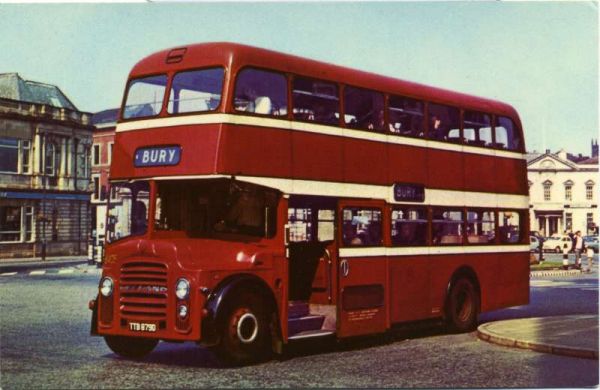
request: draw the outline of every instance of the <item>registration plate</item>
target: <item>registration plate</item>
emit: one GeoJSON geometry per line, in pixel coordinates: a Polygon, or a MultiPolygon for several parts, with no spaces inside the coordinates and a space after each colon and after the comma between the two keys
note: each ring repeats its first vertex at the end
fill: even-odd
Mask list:
{"type": "Polygon", "coordinates": [[[156,332],[157,328],[157,324],[152,323],[151,323],[129,322],[129,330],[139,332],[156,332]]]}

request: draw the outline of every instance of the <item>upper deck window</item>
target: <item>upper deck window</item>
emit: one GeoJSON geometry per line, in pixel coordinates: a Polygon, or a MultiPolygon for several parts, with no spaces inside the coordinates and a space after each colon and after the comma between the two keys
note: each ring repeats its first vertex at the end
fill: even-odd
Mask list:
{"type": "Polygon", "coordinates": [[[181,72],[176,74],[172,82],[168,105],[168,113],[173,114],[181,113],[213,111],[220,105],[224,72],[223,68],[214,68],[208,69],[181,72]]]}
{"type": "Polygon", "coordinates": [[[158,75],[135,79],[130,81],[127,90],[127,96],[123,112],[123,118],[126,119],[146,117],[154,116],[160,114],[166,88],[167,80],[167,75],[158,75]]]}
{"type": "Polygon", "coordinates": [[[423,102],[405,97],[395,96],[390,96],[389,101],[389,113],[390,131],[394,133],[409,136],[423,136],[424,132],[424,106],[423,102]]]}
{"type": "Polygon", "coordinates": [[[376,131],[385,131],[384,100],[383,94],[373,91],[352,87],[345,87],[344,92],[344,96],[345,122],[348,127],[364,129],[376,131]]]}
{"type": "Polygon", "coordinates": [[[512,119],[505,117],[497,117],[495,125],[495,146],[500,148],[518,151],[521,149],[521,140],[520,135],[512,119]]]}
{"type": "Polygon", "coordinates": [[[338,88],[335,84],[307,78],[299,77],[295,77],[293,83],[293,89],[292,93],[293,99],[293,109],[294,119],[304,120],[314,122],[328,124],[339,124],[339,99],[338,88]]]}
{"type": "Polygon", "coordinates": [[[460,112],[458,108],[437,104],[429,104],[428,110],[429,122],[429,130],[428,134],[430,139],[446,141],[460,141],[460,112]]]}
{"type": "Polygon", "coordinates": [[[235,88],[234,105],[236,111],[243,111],[256,114],[276,116],[283,116],[287,115],[287,80],[283,74],[251,68],[245,68],[238,74],[235,88]]]}
{"type": "Polygon", "coordinates": [[[483,146],[491,146],[492,142],[491,119],[490,115],[478,112],[469,111],[465,111],[463,125],[464,129],[463,131],[465,142],[470,145],[483,146]]]}

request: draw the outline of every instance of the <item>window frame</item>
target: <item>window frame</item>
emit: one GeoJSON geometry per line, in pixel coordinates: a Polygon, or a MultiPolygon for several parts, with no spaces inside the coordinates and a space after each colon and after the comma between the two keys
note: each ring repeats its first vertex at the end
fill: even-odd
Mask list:
{"type": "Polygon", "coordinates": [[[101,153],[102,147],[101,143],[94,143],[92,146],[92,166],[98,166],[102,165],[101,157],[101,153]],[[96,164],[96,156],[98,161],[96,164]],[[97,148],[97,153],[96,151],[97,148]]]}
{"type": "Polygon", "coordinates": [[[165,112],[165,104],[168,94],[170,90],[171,81],[170,72],[157,72],[138,76],[134,78],[128,79],[125,91],[123,95],[120,112],[120,120],[124,122],[129,121],[133,121],[159,117],[165,112]],[[125,116],[125,111],[126,107],[127,99],[129,95],[130,89],[134,81],[152,77],[156,77],[157,76],[165,76],[167,80],[165,85],[165,89],[162,102],[160,108],[157,113],[149,116],[139,116],[127,118],[125,116]]]}
{"type": "Polygon", "coordinates": [[[343,123],[342,114],[343,105],[342,98],[342,85],[337,82],[294,73],[290,76],[288,85],[290,106],[289,113],[290,119],[296,122],[309,123],[324,126],[331,126],[341,128],[343,123]],[[295,107],[294,102],[295,102],[294,93],[294,81],[298,78],[335,85],[337,92],[337,96],[338,112],[339,116],[336,124],[317,121],[318,120],[299,119],[295,118],[293,111],[295,107]]]}
{"type": "MultiPolygon", "coordinates": [[[[248,64],[238,69],[235,73],[234,81],[229,83],[232,85],[231,90],[231,95],[229,104],[232,113],[240,115],[249,115],[263,118],[282,119],[290,119],[291,91],[290,75],[288,73],[278,70],[248,64]],[[282,75],[285,81],[285,86],[286,90],[284,95],[286,99],[286,115],[261,114],[253,111],[236,110],[235,105],[236,93],[240,75],[242,73],[248,69],[250,69],[282,75]]],[[[282,106],[280,110],[284,107],[282,106]]]]}
{"type": "Polygon", "coordinates": [[[167,116],[173,117],[189,115],[199,115],[219,112],[223,106],[224,97],[225,95],[227,70],[225,66],[221,65],[215,65],[211,66],[207,66],[198,68],[184,69],[173,72],[168,74],[168,84],[165,91],[164,111],[167,116]],[[223,75],[219,103],[213,110],[179,112],[175,113],[170,113],[168,109],[170,100],[170,93],[173,87],[173,82],[178,74],[212,69],[219,69],[219,68],[223,70],[223,75]]]}
{"type": "Polygon", "coordinates": [[[413,247],[425,247],[431,245],[431,226],[432,222],[430,210],[430,207],[422,205],[406,204],[402,204],[398,203],[389,205],[389,224],[390,232],[389,237],[390,243],[390,247],[394,248],[413,247]],[[393,225],[397,220],[392,219],[393,212],[401,208],[409,208],[418,209],[423,211],[425,215],[425,236],[423,244],[410,244],[394,243],[394,236],[392,236],[393,225]]]}

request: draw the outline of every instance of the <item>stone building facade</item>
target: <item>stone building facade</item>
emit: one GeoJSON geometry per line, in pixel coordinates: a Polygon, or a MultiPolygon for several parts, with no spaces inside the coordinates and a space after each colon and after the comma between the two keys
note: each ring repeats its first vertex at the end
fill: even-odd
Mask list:
{"type": "Polygon", "coordinates": [[[90,232],[90,154],[92,139],[91,115],[78,110],[57,86],[25,80],[15,73],[0,74],[0,259],[46,256],[86,255],[90,232]]]}
{"type": "Polygon", "coordinates": [[[530,202],[530,227],[532,231],[537,231],[543,236],[551,236],[557,234],[562,234],[566,231],[573,232],[580,230],[584,236],[598,234],[599,215],[598,208],[598,190],[599,186],[597,144],[592,143],[592,158],[571,156],[562,150],[557,153],[547,151],[543,154],[531,155],[528,161],[528,171],[530,202]]]}

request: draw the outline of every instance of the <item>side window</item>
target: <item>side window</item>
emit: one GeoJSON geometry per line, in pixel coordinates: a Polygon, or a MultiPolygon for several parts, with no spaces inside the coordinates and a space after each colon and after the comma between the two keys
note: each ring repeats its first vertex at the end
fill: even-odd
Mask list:
{"type": "Polygon", "coordinates": [[[495,123],[495,146],[500,148],[518,151],[521,150],[521,146],[522,144],[519,132],[513,121],[509,118],[505,117],[497,117],[495,123]]]}
{"type": "Polygon", "coordinates": [[[463,215],[462,211],[439,208],[434,208],[432,220],[432,240],[434,245],[438,245],[463,244],[463,215]]]}
{"type": "Polygon", "coordinates": [[[389,101],[389,120],[390,124],[389,128],[390,132],[407,136],[415,136],[422,137],[424,134],[424,106],[423,102],[405,97],[395,96],[390,96],[389,101]]]}
{"type": "Polygon", "coordinates": [[[520,226],[521,220],[519,212],[515,211],[500,211],[499,214],[498,221],[500,241],[502,243],[516,243],[520,242],[521,229],[520,226]]]}
{"type": "Polygon", "coordinates": [[[234,107],[236,111],[243,111],[262,115],[279,116],[283,116],[287,115],[287,81],[284,75],[278,73],[251,68],[246,68],[239,72],[236,83],[234,101],[234,107]]]}
{"type": "Polygon", "coordinates": [[[377,246],[382,245],[382,214],[380,209],[370,208],[344,208],[343,215],[342,239],[344,246],[377,246]]]}
{"type": "Polygon", "coordinates": [[[295,77],[293,81],[292,94],[294,119],[320,123],[337,125],[339,122],[339,96],[337,84],[301,77],[295,77]]]}
{"type": "Polygon", "coordinates": [[[356,128],[380,132],[387,131],[385,126],[384,103],[384,98],[382,93],[348,86],[344,90],[344,104],[345,124],[350,128],[356,128]]]}
{"type": "Polygon", "coordinates": [[[391,217],[391,235],[392,245],[397,246],[419,246],[426,245],[427,241],[427,212],[425,208],[405,207],[393,207],[391,217]]]}
{"type": "Polygon", "coordinates": [[[223,68],[208,69],[182,72],[176,74],[173,79],[171,87],[168,105],[168,113],[172,114],[181,113],[211,111],[216,109],[220,105],[224,72],[223,68]]]}
{"type": "Polygon", "coordinates": [[[428,109],[428,117],[429,124],[428,135],[430,139],[446,141],[460,142],[460,112],[458,108],[436,104],[429,104],[428,109]]]}
{"type": "Polygon", "coordinates": [[[469,145],[482,146],[492,146],[492,140],[491,119],[490,115],[484,113],[469,111],[464,111],[463,132],[465,143],[469,145]]]}
{"type": "Polygon", "coordinates": [[[485,244],[494,243],[495,239],[495,214],[493,210],[467,210],[467,242],[471,244],[485,244]]]}

